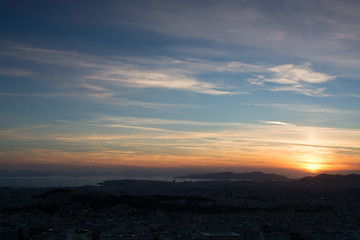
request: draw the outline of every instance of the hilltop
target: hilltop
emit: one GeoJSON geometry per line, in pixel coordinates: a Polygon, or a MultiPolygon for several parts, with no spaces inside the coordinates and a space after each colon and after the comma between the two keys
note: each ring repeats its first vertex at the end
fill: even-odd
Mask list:
{"type": "Polygon", "coordinates": [[[298,181],[303,182],[308,182],[306,183],[315,182],[337,182],[342,183],[340,182],[346,183],[360,182],[360,175],[358,174],[342,175],[336,174],[338,175],[326,174],[321,174],[314,176],[310,176],[302,178],[298,181]]]}

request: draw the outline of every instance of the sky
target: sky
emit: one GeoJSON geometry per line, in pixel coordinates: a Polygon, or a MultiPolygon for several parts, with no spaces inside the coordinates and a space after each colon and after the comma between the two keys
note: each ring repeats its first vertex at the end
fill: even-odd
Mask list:
{"type": "Polygon", "coordinates": [[[0,169],[55,169],[60,166],[69,166],[101,168],[162,168],[217,169],[237,171],[253,169],[265,170],[276,169],[285,174],[297,171],[307,173],[356,171],[360,169],[360,0],[259,0],[215,1],[211,0],[89,1],[6,1],[0,3],[0,169]]]}

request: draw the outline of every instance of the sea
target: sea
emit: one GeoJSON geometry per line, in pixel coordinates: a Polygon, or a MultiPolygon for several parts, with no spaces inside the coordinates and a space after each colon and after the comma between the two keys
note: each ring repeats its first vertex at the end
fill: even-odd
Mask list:
{"type": "MultiPolygon", "coordinates": [[[[50,187],[65,187],[92,186],[100,186],[104,182],[110,180],[141,180],[156,181],[179,182],[189,182],[212,181],[223,181],[218,179],[202,179],[184,178],[149,176],[142,177],[142,176],[131,177],[127,176],[23,176],[0,176],[0,188],[6,187],[19,188],[33,188],[39,187],[43,188],[50,187]]],[[[235,181],[248,182],[251,180],[245,179],[232,179],[224,181],[235,181]]]]}
{"type": "Polygon", "coordinates": [[[29,188],[32,187],[73,187],[89,185],[94,186],[98,185],[103,182],[109,180],[123,180],[127,179],[134,180],[146,180],[169,181],[174,181],[174,178],[170,177],[117,177],[119,176],[113,177],[108,176],[104,177],[98,176],[100,177],[89,176],[91,177],[83,176],[46,176],[36,177],[32,176],[30,177],[0,177],[0,187],[17,187],[15,188],[25,187],[29,188]]]}

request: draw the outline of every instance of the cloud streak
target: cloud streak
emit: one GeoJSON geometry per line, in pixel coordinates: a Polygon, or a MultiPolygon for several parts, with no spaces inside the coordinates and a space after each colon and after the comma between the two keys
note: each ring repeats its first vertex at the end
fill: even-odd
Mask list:
{"type": "MultiPolygon", "coordinates": [[[[9,129],[0,131],[1,141],[17,141],[22,143],[22,150],[0,150],[0,156],[17,158],[17,155],[24,157],[25,155],[46,161],[42,153],[46,152],[45,156],[53,156],[58,152],[64,152],[61,158],[82,160],[82,164],[93,162],[100,162],[103,158],[116,165],[113,153],[117,153],[118,158],[137,161],[147,158],[145,164],[171,165],[171,159],[179,159],[179,155],[183,159],[180,165],[188,166],[192,164],[200,164],[207,159],[214,166],[218,165],[227,166],[226,161],[232,164],[250,165],[259,160],[258,166],[266,166],[266,162],[277,163],[282,167],[299,166],[310,159],[317,158],[320,163],[331,162],[346,154],[345,159],[336,163],[338,165],[352,165],[360,151],[359,141],[360,131],[355,129],[325,128],[294,125],[280,121],[259,121],[253,124],[220,122],[216,123],[148,118],[101,116],[89,122],[61,122],[57,125],[49,125],[9,129]],[[178,125],[185,125],[194,126],[196,130],[174,130],[178,125]],[[198,130],[201,125],[212,125],[210,129],[198,130]],[[272,158],[270,153],[276,151],[276,158],[272,158]],[[283,166],[285,160],[289,165],[283,166]],[[102,154],[95,154],[100,150],[102,154]],[[234,156],[242,156],[240,159],[234,156]],[[87,156],[90,160],[85,160],[87,156]]],[[[122,165],[127,161],[121,161],[122,165]]]]}
{"type": "Polygon", "coordinates": [[[256,77],[258,78],[251,78],[247,80],[252,84],[266,87],[272,91],[276,92],[283,91],[291,91],[310,96],[320,96],[324,97],[329,95],[324,93],[325,88],[314,87],[314,84],[318,84],[325,83],[336,78],[336,76],[332,76],[327,74],[322,73],[313,71],[310,67],[310,63],[306,63],[308,64],[298,65],[289,64],[279,65],[274,67],[268,68],[268,73],[269,77],[262,75],[256,77]],[[267,86],[266,83],[272,83],[277,85],[275,86],[267,86]]]}
{"type": "MultiPolygon", "coordinates": [[[[230,87],[214,83],[199,80],[190,76],[199,71],[222,71],[226,70],[227,66],[213,68],[217,64],[205,64],[198,62],[176,61],[173,58],[169,64],[169,59],[158,60],[126,58],[125,59],[113,57],[99,57],[80,53],[27,47],[20,47],[12,46],[1,52],[0,54],[9,57],[22,59],[47,65],[52,65],[70,68],[76,71],[75,75],[80,75],[75,79],[81,79],[86,82],[90,80],[97,81],[107,81],[118,86],[134,88],[159,88],[179,90],[199,93],[213,95],[230,95],[236,93],[225,90],[230,87]],[[151,69],[148,69],[151,62],[151,69]]],[[[86,83],[82,86],[88,88],[92,84],[86,83]]],[[[99,89],[91,88],[91,90],[98,90],[102,91],[105,89],[99,89]]]]}
{"type": "Polygon", "coordinates": [[[94,128],[93,132],[99,132],[101,137],[103,134],[102,128],[114,129],[114,131],[109,131],[108,135],[122,139],[131,138],[131,134],[135,133],[134,137],[138,138],[138,133],[145,134],[142,138],[164,138],[173,139],[189,138],[200,139],[204,138],[223,139],[227,139],[233,141],[261,141],[286,144],[286,143],[330,146],[337,142],[339,136],[344,140],[344,147],[359,147],[356,141],[359,140],[359,130],[354,129],[338,128],[313,127],[309,126],[300,126],[280,121],[264,121],[260,120],[256,123],[226,122],[208,122],[177,120],[160,119],[154,118],[121,117],[98,115],[100,117],[84,122],[59,121],[59,125],[39,125],[20,128],[13,128],[0,131],[1,135],[6,138],[23,134],[28,138],[31,136],[38,139],[57,136],[59,137],[67,135],[78,135],[70,129],[78,129],[82,132],[88,128],[94,128]],[[194,126],[193,130],[175,130],[179,125],[185,125],[194,126]],[[126,136],[121,134],[121,128],[135,130],[126,133],[126,136]],[[209,126],[209,129],[200,130],[198,126],[209,126]],[[54,131],[49,136],[47,133],[52,127],[54,131]],[[158,135],[152,135],[151,132],[158,132],[158,135]],[[62,130],[68,128],[67,132],[62,130]],[[312,143],[317,142],[317,144],[312,143]]]}
{"type": "Polygon", "coordinates": [[[331,76],[323,73],[315,72],[310,68],[310,64],[306,64],[298,66],[291,64],[287,64],[281,65],[275,67],[269,68],[269,71],[276,75],[272,78],[264,79],[264,81],[272,82],[280,84],[288,84],[293,85],[297,84],[301,82],[310,83],[322,83],[326,82],[335,78],[335,76],[331,76]]]}
{"type": "Polygon", "coordinates": [[[328,0],[330,1],[317,0],[305,3],[300,1],[285,2],[277,2],[270,5],[265,0],[253,2],[232,0],[220,3],[212,0],[195,4],[191,1],[166,1],[158,0],[149,2],[141,0],[127,2],[115,2],[106,6],[98,7],[99,3],[89,2],[89,7],[85,10],[82,5],[74,4],[73,8],[78,10],[69,11],[68,16],[65,20],[63,15],[55,14],[54,18],[60,19],[71,24],[91,25],[111,27],[116,30],[126,26],[130,26],[136,29],[144,29],[151,32],[184,39],[200,39],[204,41],[224,45],[234,45],[241,50],[235,54],[242,53],[242,47],[255,48],[257,53],[267,51],[270,59],[274,54],[286,57],[290,56],[322,64],[326,63],[335,68],[341,67],[353,71],[359,68],[359,60],[357,52],[359,48],[358,40],[360,35],[357,24],[360,20],[357,13],[360,6],[358,2],[352,1],[328,0]],[[80,19],[78,11],[83,11],[80,19]],[[356,48],[355,52],[348,50],[356,48]]]}
{"type": "Polygon", "coordinates": [[[319,113],[340,114],[355,114],[359,113],[359,112],[340,109],[330,108],[326,106],[307,104],[296,104],[276,103],[244,103],[243,105],[257,106],[261,107],[282,109],[283,110],[295,112],[319,113]]]}
{"type": "Polygon", "coordinates": [[[185,75],[174,72],[174,73],[163,71],[149,71],[130,69],[121,69],[120,70],[121,66],[115,68],[117,69],[108,69],[103,71],[99,74],[94,75],[85,77],[86,78],[96,80],[102,80],[111,81],[118,85],[126,87],[139,88],[161,88],[179,90],[194,92],[213,95],[224,95],[235,94],[228,91],[219,90],[223,87],[218,84],[210,83],[197,80],[194,78],[188,77],[185,75]]]}
{"type": "MultiPolygon", "coordinates": [[[[93,91],[97,91],[102,93],[93,93],[89,95],[97,98],[105,94],[104,91],[113,92],[113,86],[132,88],[154,88],[192,92],[210,95],[231,95],[248,93],[248,88],[245,92],[242,86],[238,85],[229,85],[219,81],[218,82],[201,80],[197,77],[199,74],[216,73],[227,74],[225,73],[239,74],[243,73],[253,75],[247,80],[253,85],[262,86],[262,89],[268,90],[276,92],[283,91],[291,91],[310,96],[330,96],[324,92],[325,87],[315,87],[314,85],[323,84],[337,77],[312,70],[310,64],[297,65],[291,64],[286,64],[274,66],[267,66],[263,64],[252,64],[236,61],[221,62],[199,59],[185,59],[181,60],[172,58],[156,58],[102,57],[79,53],[37,48],[12,46],[1,52],[2,55],[14,58],[22,59],[43,64],[54,67],[58,66],[71,69],[72,73],[76,78],[69,76],[73,81],[77,81],[77,87],[82,86],[86,89],[93,91]]],[[[29,74],[29,71],[23,70],[23,73],[29,74]]],[[[65,86],[67,82],[61,84],[65,86]]]]}

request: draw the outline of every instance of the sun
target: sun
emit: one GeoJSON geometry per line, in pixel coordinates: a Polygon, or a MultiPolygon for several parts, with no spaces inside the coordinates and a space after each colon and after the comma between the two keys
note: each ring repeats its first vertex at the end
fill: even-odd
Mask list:
{"type": "Polygon", "coordinates": [[[311,153],[302,156],[301,161],[300,167],[308,172],[313,173],[317,173],[326,169],[327,169],[327,165],[324,162],[324,157],[322,156],[318,153],[311,153]]]}
{"type": "Polygon", "coordinates": [[[306,169],[312,173],[316,173],[324,167],[320,164],[314,163],[307,163],[305,166],[306,169]]]}

